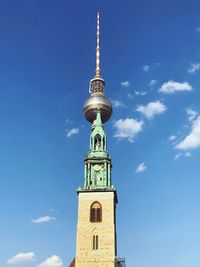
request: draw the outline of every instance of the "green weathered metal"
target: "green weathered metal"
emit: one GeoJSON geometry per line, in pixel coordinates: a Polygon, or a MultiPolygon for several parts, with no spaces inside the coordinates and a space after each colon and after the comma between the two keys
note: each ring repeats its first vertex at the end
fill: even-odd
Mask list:
{"type": "Polygon", "coordinates": [[[84,177],[84,186],[79,188],[78,191],[82,191],[84,190],[88,191],[105,190],[115,190],[114,186],[112,185],[111,172],[112,167],[111,158],[108,153],[107,148],[107,140],[106,135],[101,118],[101,111],[98,109],[96,119],[93,123],[91,128],[90,143],[90,149],[88,154],[85,158],[84,162],[85,166],[84,177]]]}

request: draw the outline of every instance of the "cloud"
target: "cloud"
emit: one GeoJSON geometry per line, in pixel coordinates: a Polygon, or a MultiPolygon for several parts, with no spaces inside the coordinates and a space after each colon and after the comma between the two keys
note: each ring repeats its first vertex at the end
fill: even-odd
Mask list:
{"type": "Polygon", "coordinates": [[[183,150],[190,150],[200,148],[200,116],[198,116],[197,119],[192,122],[192,126],[189,134],[180,142],[175,146],[176,149],[183,150]]]}
{"type": "Polygon", "coordinates": [[[186,112],[188,116],[188,119],[189,121],[193,121],[196,117],[198,114],[198,113],[190,108],[188,108],[187,107],[186,112]]]}
{"type": "Polygon", "coordinates": [[[149,92],[145,91],[134,91],[135,95],[142,96],[144,96],[149,92]]]}
{"type": "Polygon", "coordinates": [[[26,253],[20,253],[14,256],[7,261],[7,264],[18,264],[27,263],[35,261],[35,254],[33,252],[30,252],[26,253]]]}
{"type": "Polygon", "coordinates": [[[196,30],[196,32],[200,32],[200,27],[197,27],[196,30]]]}
{"type": "Polygon", "coordinates": [[[171,135],[171,137],[170,135],[168,139],[171,141],[173,141],[177,138],[176,137],[175,135],[171,135]]]}
{"type": "Polygon", "coordinates": [[[128,81],[122,81],[121,84],[122,87],[126,87],[126,88],[130,86],[130,82],[128,81]]]}
{"type": "Polygon", "coordinates": [[[173,93],[177,91],[190,91],[192,90],[192,86],[187,82],[179,83],[181,82],[176,82],[172,80],[168,80],[170,81],[164,83],[159,90],[159,92],[160,92],[164,93],[169,94],[173,93]]]}
{"type": "Polygon", "coordinates": [[[140,163],[136,169],[137,174],[138,173],[141,173],[145,171],[147,168],[144,163],[143,161],[142,163],[140,163]]]}
{"type": "Polygon", "coordinates": [[[149,102],[146,106],[142,105],[138,106],[139,107],[135,110],[143,114],[147,119],[151,119],[156,115],[160,114],[166,111],[166,109],[167,109],[165,105],[159,101],[154,101],[156,102],[149,102]]]}
{"type": "Polygon", "coordinates": [[[75,122],[73,121],[68,118],[66,118],[66,123],[69,124],[73,124],[75,122]]]}
{"type": "Polygon", "coordinates": [[[153,79],[149,82],[148,86],[151,88],[152,88],[159,82],[157,80],[153,79]]]}
{"type": "Polygon", "coordinates": [[[186,152],[185,156],[187,157],[191,157],[192,155],[192,153],[190,152],[186,152]]]}
{"type": "Polygon", "coordinates": [[[52,221],[57,219],[54,217],[47,216],[43,216],[41,217],[40,217],[36,219],[31,220],[32,223],[34,223],[38,224],[47,222],[52,221]]]}
{"type": "Polygon", "coordinates": [[[125,104],[120,101],[116,100],[112,100],[112,104],[114,108],[124,108],[127,106],[125,104]]]}
{"type": "Polygon", "coordinates": [[[176,160],[181,157],[181,153],[179,153],[175,155],[174,159],[176,160]]]}
{"type": "Polygon", "coordinates": [[[67,132],[66,136],[69,138],[74,135],[78,134],[79,132],[79,128],[73,128],[69,130],[67,130],[67,132]]]}
{"type": "Polygon", "coordinates": [[[189,69],[188,67],[187,72],[192,74],[198,71],[199,69],[200,71],[200,63],[198,62],[196,63],[191,63],[189,69]]]}
{"type": "Polygon", "coordinates": [[[59,267],[63,266],[63,262],[61,258],[59,256],[55,255],[52,256],[48,258],[43,262],[38,265],[38,267],[59,267]]]}
{"type": "Polygon", "coordinates": [[[114,127],[116,130],[114,137],[120,140],[123,139],[128,139],[128,141],[133,142],[135,138],[135,137],[138,133],[142,131],[144,122],[142,121],[138,121],[134,119],[130,118],[125,118],[127,119],[120,119],[114,122],[114,127]]]}
{"type": "Polygon", "coordinates": [[[142,67],[145,72],[148,72],[150,70],[150,66],[148,65],[143,65],[142,67]]]}
{"type": "Polygon", "coordinates": [[[192,153],[188,151],[184,153],[179,153],[175,155],[174,159],[176,160],[179,159],[179,158],[184,156],[187,157],[187,158],[192,156],[192,153]]]}
{"type": "Polygon", "coordinates": [[[129,99],[133,99],[133,95],[129,93],[128,92],[127,96],[129,99]]]}

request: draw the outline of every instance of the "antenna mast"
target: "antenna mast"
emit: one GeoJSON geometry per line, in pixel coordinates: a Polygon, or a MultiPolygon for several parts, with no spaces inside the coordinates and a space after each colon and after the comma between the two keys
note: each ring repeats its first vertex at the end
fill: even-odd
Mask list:
{"type": "Polygon", "coordinates": [[[96,33],[97,39],[96,55],[96,77],[101,77],[100,70],[100,25],[99,16],[99,12],[97,12],[97,35],[96,33]]]}

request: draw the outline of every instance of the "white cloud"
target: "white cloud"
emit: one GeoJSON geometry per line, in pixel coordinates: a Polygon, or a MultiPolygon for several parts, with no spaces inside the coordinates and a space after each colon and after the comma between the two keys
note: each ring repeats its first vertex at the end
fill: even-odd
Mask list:
{"type": "Polygon", "coordinates": [[[179,153],[175,155],[174,159],[176,160],[181,157],[181,153],[179,153]]]}
{"type": "Polygon", "coordinates": [[[200,32],[200,27],[197,27],[196,30],[196,32],[200,32]]]}
{"type": "Polygon", "coordinates": [[[171,137],[170,135],[168,139],[171,141],[173,141],[177,138],[176,137],[175,135],[171,135],[171,137]]]}
{"type": "Polygon", "coordinates": [[[41,217],[40,217],[36,219],[31,220],[32,223],[34,223],[38,224],[47,222],[52,221],[57,219],[54,217],[47,216],[43,216],[41,217]]]}
{"type": "Polygon", "coordinates": [[[128,92],[127,96],[129,99],[133,99],[133,95],[129,93],[128,92]]]}
{"type": "Polygon", "coordinates": [[[33,252],[29,252],[27,253],[20,253],[14,256],[6,262],[8,263],[6,264],[18,264],[27,263],[35,261],[35,254],[33,252]]]}
{"type": "Polygon", "coordinates": [[[160,92],[164,93],[169,94],[173,93],[177,91],[190,91],[192,90],[192,86],[187,82],[179,83],[181,82],[176,82],[172,80],[168,80],[170,81],[164,83],[159,90],[159,92],[160,92]]]}
{"type": "Polygon", "coordinates": [[[150,84],[148,84],[150,88],[152,88],[156,85],[158,81],[154,79],[153,79],[148,83],[150,84]]]}
{"type": "Polygon", "coordinates": [[[127,106],[125,104],[120,101],[116,100],[112,100],[112,104],[114,108],[124,108],[127,106]]]}
{"type": "Polygon", "coordinates": [[[67,132],[66,136],[69,138],[74,135],[78,134],[79,132],[79,128],[73,128],[69,130],[67,130],[67,132]]]}
{"type": "Polygon", "coordinates": [[[145,96],[147,93],[147,91],[134,91],[135,95],[141,96],[145,96]]]}
{"type": "Polygon", "coordinates": [[[38,267],[59,267],[63,266],[63,262],[61,258],[59,256],[55,255],[52,256],[48,258],[43,262],[38,265],[38,267]]]}
{"type": "Polygon", "coordinates": [[[156,102],[149,102],[146,106],[142,105],[138,106],[139,107],[135,110],[143,114],[146,118],[151,119],[156,115],[160,114],[166,111],[166,109],[167,109],[165,105],[159,101],[154,101],[156,102]]]}
{"type": "Polygon", "coordinates": [[[187,157],[191,157],[192,155],[192,153],[188,151],[185,153],[180,153],[176,154],[174,158],[175,160],[179,159],[179,158],[184,156],[187,157]]]}
{"type": "Polygon", "coordinates": [[[191,63],[190,67],[187,69],[187,72],[192,74],[198,71],[199,69],[200,71],[200,62],[196,62],[198,63],[191,63]]]}
{"type": "Polygon", "coordinates": [[[138,91],[134,91],[135,95],[140,95],[140,92],[138,91]]]}
{"type": "Polygon", "coordinates": [[[188,108],[187,107],[186,112],[188,116],[188,119],[189,121],[193,121],[196,117],[198,114],[198,113],[190,108],[188,108]]]}
{"type": "Polygon", "coordinates": [[[148,65],[143,65],[142,67],[145,72],[148,72],[150,68],[150,66],[148,65]]]}
{"type": "Polygon", "coordinates": [[[137,174],[138,173],[141,173],[145,171],[147,168],[144,163],[143,161],[142,163],[140,163],[136,169],[137,174]]]}
{"type": "Polygon", "coordinates": [[[200,147],[200,116],[198,116],[197,119],[192,122],[192,125],[190,133],[180,142],[175,146],[176,149],[185,150],[189,150],[196,149],[200,147]]]}
{"type": "Polygon", "coordinates": [[[126,88],[130,86],[130,82],[128,81],[122,81],[121,84],[122,87],[126,87],[126,88]]]}
{"type": "Polygon", "coordinates": [[[138,133],[142,131],[143,126],[144,122],[142,121],[138,121],[134,119],[130,118],[125,118],[127,119],[120,119],[114,122],[114,128],[116,128],[116,133],[115,131],[114,137],[120,140],[123,139],[128,139],[128,141],[133,142],[135,138],[135,137],[138,133]]]}
{"type": "Polygon", "coordinates": [[[186,152],[185,156],[187,157],[191,157],[192,155],[192,153],[190,152],[186,152]]]}

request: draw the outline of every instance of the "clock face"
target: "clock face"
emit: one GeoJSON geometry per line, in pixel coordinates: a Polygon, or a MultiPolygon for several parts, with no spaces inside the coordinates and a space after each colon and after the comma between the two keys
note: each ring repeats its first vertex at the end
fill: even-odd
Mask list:
{"type": "Polygon", "coordinates": [[[101,167],[100,165],[96,164],[94,166],[94,170],[97,171],[99,171],[101,167]]]}

